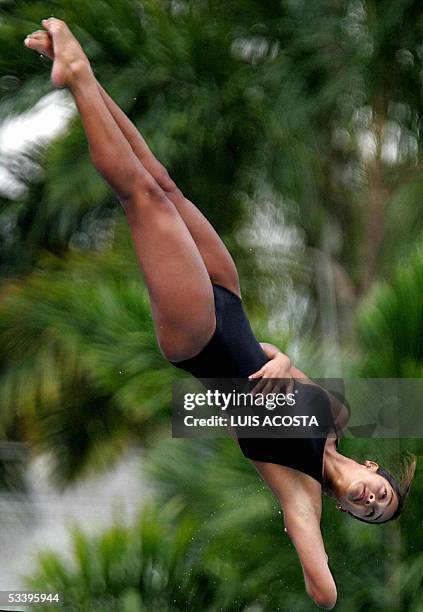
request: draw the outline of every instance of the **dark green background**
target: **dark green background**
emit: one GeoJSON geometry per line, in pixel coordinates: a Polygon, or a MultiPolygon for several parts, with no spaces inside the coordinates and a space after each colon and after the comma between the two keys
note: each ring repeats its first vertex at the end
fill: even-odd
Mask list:
{"type": "MultiPolygon", "coordinates": [[[[288,0],[177,1],[79,0],[32,2],[3,0],[0,4],[0,120],[28,111],[50,89],[48,61],[22,47],[25,35],[40,26],[41,19],[53,15],[66,20],[91,59],[97,77],[143,131],[151,147],[186,194],[209,216],[235,257],[240,272],[243,294],[258,339],[279,345],[311,376],[421,377],[423,372],[422,128],[423,20],[421,2],[409,0],[358,1],[288,0]]],[[[171,379],[177,375],[161,357],[154,338],[147,296],[138,271],[124,219],[115,197],[92,168],[81,126],[76,116],[62,135],[49,145],[41,143],[21,154],[0,159],[26,188],[19,198],[0,197],[0,419],[3,439],[25,441],[32,453],[49,451],[54,461],[53,477],[62,487],[96,470],[106,470],[129,445],[142,445],[148,455],[142,469],[148,470],[157,493],[157,504],[143,510],[139,523],[132,530],[119,525],[94,540],[74,531],[75,567],[46,552],[31,577],[33,587],[66,592],[75,610],[206,610],[283,611],[315,609],[304,591],[302,573],[275,502],[231,440],[172,441],[169,437],[171,379]],[[116,603],[100,601],[106,592],[116,603]]],[[[401,520],[378,528],[350,520],[325,501],[322,529],[337,585],[339,610],[423,610],[422,487],[419,469],[410,500],[401,520]]],[[[395,442],[347,440],[340,447],[345,454],[396,463],[401,449],[422,453],[422,441],[395,442]]],[[[5,490],[25,490],[25,457],[1,462],[1,482],[5,490]]]]}

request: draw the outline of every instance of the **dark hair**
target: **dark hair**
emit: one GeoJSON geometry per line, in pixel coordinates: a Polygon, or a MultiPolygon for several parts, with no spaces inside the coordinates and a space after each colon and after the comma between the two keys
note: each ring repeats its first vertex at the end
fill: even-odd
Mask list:
{"type": "Polygon", "coordinates": [[[401,464],[401,475],[399,479],[395,478],[389,471],[384,468],[380,467],[377,469],[376,473],[385,478],[389,483],[396,494],[398,499],[398,507],[392,516],[388,520],[376,522],[365,520],[365,519],[357,516],[348,511],[349,515],[359,521],[372,524],[383,524],[398,518],[402,512],[409,494],[411,485],[415,474],[416,466],[416,457],[410,454],[402,457],[401,464]]]}

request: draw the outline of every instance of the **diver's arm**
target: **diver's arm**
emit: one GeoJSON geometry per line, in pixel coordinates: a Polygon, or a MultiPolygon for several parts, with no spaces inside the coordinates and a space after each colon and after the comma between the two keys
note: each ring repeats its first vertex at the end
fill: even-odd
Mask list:
{"type": "Polygon", "coordinates": [[[283,512],[283,517],[286,531],[292,540],[300,560],[303,570],[305,584],[307,592],[319,606],[329,609],[335,605],[336,599],[336,587],[327,562],[328,561],[320,528],[320,523],[322,511],[322,493],[320,484],[312,477],[293,468],[286,466],[252,460],[253,465],[274,494],[278,501],[283,512]]]}
{"type": "Polygon", "coordinates": [[[308,515],[295,513],[291,514],[285,512],[285,524],[287,532],[294,544],[302,566],[306,590],[309,595],[320,608],[331,609],[335,606],[337,598],[336,586],[327,562],[327,557],[320,529],[320,522],[318,516],[314,513],[308,515]]]}

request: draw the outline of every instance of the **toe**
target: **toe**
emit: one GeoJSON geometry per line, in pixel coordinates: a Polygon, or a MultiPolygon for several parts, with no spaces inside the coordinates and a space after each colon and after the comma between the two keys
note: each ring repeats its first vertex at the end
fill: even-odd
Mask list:
{"type": "Polygon", "coordinates": [[[66,26],[65,22],[54,17],[42,20],[42,24],[46,29],[50,31],[52,30],[59,31],[65,28],[66,26]]]}
{"type": "Polygon", "coordinates": [[[56,21],[52,18],[48,18],[50,19],[45,19],[41,22],[44,28],[45,27],[49,32],[53,29],[54,29],[55,24],[54,21],[56,21]]]}
{"type": "Polygon", "coordinates": [[[27,37],[24,42],[25,46],[26,46],[31,49],[36,50],[41,52],[41,49],[43,49],[43,47],[38,40],[33,37],[27,37]]]}
{"type": "Polygon", "coordinates": [[[35,31],[27,36],[26,38],[28,39],[35,40],[43,40],[45,35],[48,33],[44,32],[44,33],[41,31],[35,31]]]}
{"type": "Polygon", "coordinates": [[[26,46],[30,48],[34,48],[37,44],[36,40],[33,37],[29,36],[25,38],[24,42],[25,46],[26,46]]]}
{"type": "Polygon", "coordinates": [[[25,46],[47,57],[51,57],[51,56],[47,42],[44,38],[38,38],[31,36],[26,38],[24,42],[25,46]]]}

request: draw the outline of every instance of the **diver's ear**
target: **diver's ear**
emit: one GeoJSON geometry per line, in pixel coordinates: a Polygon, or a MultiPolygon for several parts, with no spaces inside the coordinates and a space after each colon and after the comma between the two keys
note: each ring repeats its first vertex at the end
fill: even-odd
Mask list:
{"type": "Polygon", "coordinates": [[[371,470],[376,472],[379,468],[379,464],[377,462],[370,460],[365,460],[364,465],[371,470]]]}
{"type": "Polygon", "coordinates": [[[342,511],[343,512],[347,512],[347,510],[343,508],[342,507],[341,505],[337,504],[336,503],[336,507],[337,509],[342,511]]]}

